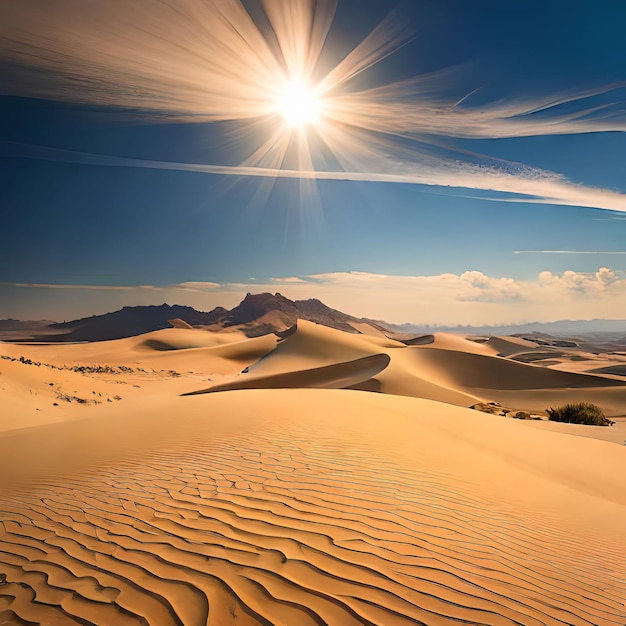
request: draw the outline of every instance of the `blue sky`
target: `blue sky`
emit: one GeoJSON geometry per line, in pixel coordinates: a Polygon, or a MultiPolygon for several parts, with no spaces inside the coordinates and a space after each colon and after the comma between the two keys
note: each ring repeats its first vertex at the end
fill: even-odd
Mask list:
{"type": "MultiPolygon", "coordinates": [[[[626,4],[620,1],[469,2],[448,0],[397,4],[371,0],[340,1],[310,81],[316,85],[337,64],[345,74],[329,91],[328,114],[305,129],[310,154],[298,158],[299,135],[287,141],[282,163],[273,146],[259,156],[252,155],[283,123],[271,109],[273,75],[251,70],[244,50],[231,49],[221,60],[211,42],[230,44],[218,19],[209,19],[214,1],[169,2],[183,7],[179,23],[154,9],[129,10],[124,2],[93,2],[89,12],[75,0],[58,0],[53,14],[41,0],[23,0],[18,5],[2,2],[8,16],[0,33],[12,37],[0,45],[0,119],[1,197],[5,237],[0,252],[0,317],[67,319],[135,304],[179,303],[205,308],[233,304],[248,291],[271,290],[293,297],[317,297],[348,312],[401,322],[502,323],[569,318],[622,317],[626,299],[626,53],[621,26],[626,22],[626,4]],[[360,63],[369,51],[376,64],[350,78],[350,59],[360,63]],[[289,178],[277,177],[281,168],[290,170],[289,178]]],[[[298,29],[280,26],[281,20],[301,18],[308,3],[284,3],[283,11],[265,17],[258,2],[244,3],[266,39],[268,18],[280,44],[298,29]]],[[[264,68],[278,66],[262,53],[255,25],[231,15],[264,68]]],[[[293,70],[293,48],[280,62],[293,70]]],[[[317,15],[316,25],[332,14],[317,15]]]]}

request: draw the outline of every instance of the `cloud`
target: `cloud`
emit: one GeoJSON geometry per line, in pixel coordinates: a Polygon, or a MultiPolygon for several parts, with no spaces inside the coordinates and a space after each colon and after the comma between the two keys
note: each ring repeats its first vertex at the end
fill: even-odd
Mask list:
{"type": "Polygon", "coordinates": [[[296,283],[300,284],[302,283],[307,284],[305,283],[309,282],[299,277],[295,277],[283,277],[271,278],[272,282],[279,283],[292,284],[296,283]]]}
{"type": "Polygon", "coordinates": [[[388,157],[380,156],[377,163],[379,170],[363,171],[325,171],[281,169],[253,166],[230,166],[206,164],[169,162],[103,155],[9,142],[3,142],[5,156],[33,158],[55,161],[100,166],[141,168],[248,177],[335,180],[413,184],[487,190],[502,193],[520,195],[516,199],[496,197],[484,199],[587,207],[626,212],[626,195],[617,192],[570,183],[561,176],[544,171],[527,169],[523,173],[513,174],[505,170],[460,163],[420,166],[417,162],[411,163],[391,162],[388,157]],[[382,171],[381,166],[386,166],[386,170],[382,171]]]}
{"type": "Polygon", "coordinates": [[[0,282],[0,286],[6,287],[23,288],[54,289],[65,289],[91,291],[156,291],[163,290],[166,288],[149,285],[93,285],[85,284],[43,283],[4,282],[0,282]]]}
{"type": "MultiPolygon", "coordinates": [[[[566,319],[618,318],[626,308],[626,273],[601,266],[595,273],[567,271],[562,273],[542,272],[535,278],[522,280],[509,277],[490,276],[474,269],[459,274],[449,273],[405,276],[358,272],[335,272],[293,277],[293,282],[282,278],[281,294],[294,299],[317,297],[332,307],[356,315],[398,323],[409,322],[435,325],[492,324],[520,323],[566,319]]],[[[256,290],[262,290],[265,286],[257,285],[256,290]]]]}
{"type": "MultiPolygon", "coordinates": [[[[125,0],[86,3],[82,0],[0,0],[3,11],[0,52],[12,79],[3,85],[3,92],[120,107],[163,114],[171,120],[219,121],[257,118],[272,112],[276,91],[285,75],[312,76],[334,19],[335,2],[318,3],[298,1],[262,3],[272,34],[236,0],[183,0],[164,2],[145,0],[131,5],[125,0]]],[[[626,86],[624,81],[579,91],[473,104],[481,90],[474,85],[462,94],[453,93],[455,84],[465,85],[469,67],[450,68],[366,89],[342,89],[347,83],[393,53],[415,33],[411,23],[391,14],[318,81],[331,119],[343,122],[348,118],[355,126],[380,133],[475,138],[513,137],[626,130],[626,115],[619,99],[626,86]],[[606,94],[613,95],[613,101],[606,102],[606,94]]]]}
{"type": "Polygon", "coordinates": [[[330,306],[359,317],[367,317],[395,323],[409,322],[436,325],[475,325],[520,323],[566,319],[619,318],[626,309],[626,272],[601,266],[596,272],[542,272],[532,279],[491,276],[477,270],[455,273],[404,276],[358,272],[336,272],[275,278],[266,282],[217,284],[210,282],[195,281],[166,286],[105,286],[20,283],[0,283],[0,316],[22,319],[69,319],[106,312],[128,305],[142,305],[167,303],[189,305],[201,310],[209,310],[217,306],[233,307],[249,292],[255,293],[280,291],[283,295],[294,300],[318,298],[330,306]]]}
{"type": "Polygon", "coordinates": [[[398,83],[363,91],[357,94],[363,101],[363,107],[367,112],[367,124],[383,132],[422,134],[473,139],[487,139],[619,131],[626,131],[626,115],[623,104],[626,81],[600,86],[579,92],[568,92],[537,97],[472,105],[472,96],[481,89],[475,89],[457,102],[442,98],[441,94],[454,82],[461,82],[461,67],[411,79],[398,83]],[[615,98],[610,102],[600,101],[599,97],[609,94],[615,98]]]}
{"type": "Polygon", "coordinates": [[[479,271],[469,271],[462,274],[459,278],[459,283],[466,283],[469,288],[468,293],[459,295],[458,299],[472,302],[511,302],[525,299],[525,296],[519,284],[514,280],[510,278],[496,278],[490,277],[479,271]]]}
{"type": "Polygon", "coordinates": [[[601,297],[609,295],[626,295],[626,276],[602,266],[596,273],[585,273],[568,270],[559,275],[548,271],[541,272],[539,276],[539,282],[542,287],[555,291],[556,295],[566,295],[574,293],[584,297],[601,297]]]}
{"type": "Polygon", "coordinates": [[[220,287],[219,283],[203,281],[190,281],[186,282],[180,283],[173,288],[179,289],[202,292],[209,290],[209,291],[220,287]]]}
{"type": "Polygon", "coordinates": [[[40,158],[108,166],[152,168],[248,177],[348,180],[441,186],[516,194],[518,198],[491,198],[497,200],[590,207],[626,212],[626,195],[613,191],[570,182],[558,174],[454,148],[455,138],[480,139],[626,131],[625,82],[598,86],[587,90],[475,104],[480,88],[454,94],[456,84],[464,84],[468,68],[454,68],[362,90],[349,81],[395,51],[410,35],[408,23],[387,18],[322,78],[314,74],[333,19],[335,2],[263,2],[271,37],[260,19],[256,19],[236,0],[192,0],[165,2],[150,0],[129,4],[126,0],[86,3],[81,0],[0,0],[4,18],[0,24],[0,57],[6,77],[0,85],[1,92],[127,109],[135,118],[161,116],[171,122],[230,121],[245,129],[258,122],[271,129],[246,146],[249,156],[239,165],[164,162],[40,149],[40,158]],[[316,80],[325,111],[315,133],[340,166],[334,172],[320,164],[305,132],[298,136],[298,153],[291,168],[288,149],[293,136],[285,131],[276,109],[281,85],[297,73],[316,80]]]}
{"type": "Polygon", "coordinates": [[[604,251],[574,250],[514,250],[513,254],[554,254],[561,255],[559,254],[568,255],[626,255],[626,251],[604,251]]]}

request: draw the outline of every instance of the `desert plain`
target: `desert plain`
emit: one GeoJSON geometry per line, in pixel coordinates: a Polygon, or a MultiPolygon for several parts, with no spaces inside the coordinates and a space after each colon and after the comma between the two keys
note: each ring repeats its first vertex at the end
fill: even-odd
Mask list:
{"type": "Polygon", "coordinates": [[[118,340],[70,344],[0,343],[0,624],[308,625],[393,624],[553,624],[624,625],[626,621],[626,380],[621,374],[626,356],[587,354],[575,349],[548,349],[530,340],[511,337],[472,338],[444,333],[399,340],[362,325],[352,334],[301,320],[291,332],[248,338],[243,333],[171,328],[118,340]],[[611,428],[546,421],[547,407],[578,401],[598,403],[615,423],[611,428]]]}

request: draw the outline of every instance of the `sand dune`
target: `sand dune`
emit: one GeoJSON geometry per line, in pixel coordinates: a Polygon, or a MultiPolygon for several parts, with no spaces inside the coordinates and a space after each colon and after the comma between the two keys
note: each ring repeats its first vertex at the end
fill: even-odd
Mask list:
{"type": "MultiPolygon", "coordinates": [[[[0,344],[3,355],[14,359],[24,356],[57,367],[78,367],[104,363],[132,368],[131,386],[149,387],[154,381],[180,393],[197,391],[211,387],[225,390],[265,386],[298,386],[343,387],[430,399],[466,407],[482,402],[496,402],[522,410],[540,412],[551,406],[571,401],[588,401],[597,403],[611,416],[626,415],[626,384],[622,377],[569,371],[564,368],[538,366],[494,355],[508,345],[519,347],[524,340],[495,339],[480,343],[450,334],[436,334],[431,342],[409,345],[380,336],[347,333],[301,320],[294,331],[278,337],[270,335],[249,339],[239,332],[217,333],[185,329],[168,329],[126,339],[88,344],[45,346],[0,344]],[[372,373],[368,368],[351,371],[352,365],[340,365],[381,354],[389,359],[388,365],[372,373]]],[[[88,390],[91,395],[108,392],[110,396],[134,395],[96,385],[88,390]]],[[[42,390],[46,381],[41,379],[28,386],[30,392],[52,397],[51,390],[42,390]]],[[[71,387],[74,383],[64,379],[63,386],[55,386],[54,391],[79,396],[71,387]]],[[[41,416],[31,416],[31,423],[46,422],[41,416]]],[[[119,385],[119,376],[113,375],[107,382],[119,385]]],[[[105,382],[106,376],[93,374],[100,384],[105,382]]]]}
{"type": "Polygon", "coordinates": [[[568,373],[497,358],[464,352],[456,352],[433,349],[426,347],[412,352],[412,357],[421,368],[430,371],[430,375],[445,380],[465,388],[529,390],[551,388],[574,388],[606,386],[611,387],[618,386],[626,389],[623,383],[597,376],[577,373],[568,373]]]}
{"type": "Polygon", "coordinates": [[[172,328],[123,339],[90,343],[47,345],[0,344],[0,353],[15,357],[24,355],[33,360],[60,365],[74,365],[98,363],[111,363],[130,366],[142,366],[160,369],[172,369],[183,368],[200,372],[215,373],[235,373],[265,355],[275,347],[277,338],[272,334],[248,340],[241,332],[216,333],[195,329],[182,329],[172,328]]]}
{"type": "Polygon", "coordinates": [[[378,354],[386,354],[390,359],[389,365],[379,374],[366,381],[352,385],[354,388],[392,394],[421,397],[464,406],[469,406],[479,401],[480,397],[438,380],[432,380],[414,368],[410,354],[421,347],[408,347],[401,342],[386,338],[362,335],[353,335],[305,321],[300,320],[296,331],[280,341],[275,349],[249,369],[249,374],[257,376],[269,376],[307,369],[322,368],[378,354]]]}
{"type": "Polygon", "coordinates": [[[580,399],[598,403],[612,416],[626,414],[626,386],[623,380],[582,373],[564,372],[509,360],[495,355],[508,345],[525,348],[521,344],[535,345],[520,339],[511,341],[496,338],[494,342],[481,344],[462,337],[444,333],[434,335],[432,342],[409,345],[393,340],[360,335],[353,335],[300,320],[296,331],[281,341],[275,349],[248,370],[256,376],[269,376],[307,369],[324,367],[380,353],[390,356],[390,365],[370,380],[353,385],[358,389],[425,398],[467,407],[480,402],[489,401],[508,402],[521,410],[543,411],[551,405],[567,403],[571,394],[580,399]]]}
{"type": "Polygon", "coordinates": [[[7,580],[0,587],[2,613],[38,623],[138,623],[142,619],[151,624],[400,624],[404,623],[547,624],[618,624],[624,621],[625,456],[619,446],[522,428],[520,423],[423,400],[350,391],[348,390],[259,390],[132,402],[132,420],[109,407],[96,408],[91,420],[29,429],[1,438],[0,470],[3,479],[0,563],[7,580]],[[589,471],[581,476],[577,470],[580,458],[589,459],[589,471]],[[44,446],[49,456],[36,454],[44,446]]]}
{"type": "Polygon", "coordinates": [[[0,343],[0,392],[2,396],[0,432],[33,425],[82,418],[84,407],[118,402],[164,389],[173,395],[188,391],[191,385],[199,386],[239,372],[276,347],[276,337],[270,336],[248,339],[240,333],[211,333],[199,330],[167,329],[125,339],[84,344],[29,345],[0,343]]]}
{"type": "Polygon", "coordinates": [[[0,623],[15,624],[332,624],[557,624],[620,625],[626,623],[626,447],[626,419],[609,428],[513,420],[465,409],[479,399],[545,407],[556,401],[596,398],[616,414],[626,406],[624,381],[524,364],[497,355],[503,345],[487,345],[444,334],[412,347],[377,335],[354,335],[301,321],[293,334],[246,339],[239,333],[219,334],[180,328],[96,344],[40,346],[0,344],[0,623]]]}
{"type": "Polygon", "coordinates": [[[489,338],[485,345],[493,349],[498,354],[501,356],[510,356],[514,354],[534,349],[537,349],[538,345],[536,343],[521,338],[509,336],[505,337],[494,336],[489,338]]]}
{"type": "Polygon", "coordinates": [[[469,339],[461,335],[457,335],[450,333],[436,333],[434,336],[434,347],[441,349],[452,350],[467,353],[487,355],[491,356],[496,355],[498,351],[487,342],[480,343],[469,339]]]}

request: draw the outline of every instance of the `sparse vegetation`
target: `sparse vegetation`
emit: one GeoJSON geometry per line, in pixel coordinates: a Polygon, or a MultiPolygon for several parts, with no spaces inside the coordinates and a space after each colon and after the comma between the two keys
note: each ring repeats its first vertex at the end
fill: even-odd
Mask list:
{"type": "Polygon", "coordinates": [[[547,409],[549,420],[553,421],[588,425],[611,426],[615,423],[607,418],[601,408],[596,405],[589,403],[582,402],[574,404],[567,404],[559,407],[547,409]]]}
{"type": "MultiPolygon", "coordinates": [[[[7,360],[13,362],[19,362],[25,365],[30,365],[38,367],[42,366],[48,368],[61,371],[71,371],[83,374],[123,374],[121,373],[134,374],[138,373],[145,374],[167,374],[173,377],[178,377],[183,375],[174,370],[147,370],[141,367],[134,368],[123,365],[79,365],[63,366],[35,361],[23,356],[18,357],[12,357],[5,355],[0,355],[0,359],[7,360]]],[[[52,386],[54,383],[47,383],[52,386]]]]}
{"type": "Polygon", "coordinates": [[[81,398],[77,396],[68,394],[66,393],[58,392],[56,397],[60,400],[70,403],[75,402],[79,404],[100,404],[101,402],[94,400],[81,398]]]}
{"type": "Polygon", "coordinates": [[[478,403],[469,407],[469,408],[493,415],[501,416],[510,418],[530,420],[540,420],[544,419],[542,415],[514,408],[501,406],[498,402],[487,402],[485,403],[478,403]]]}

